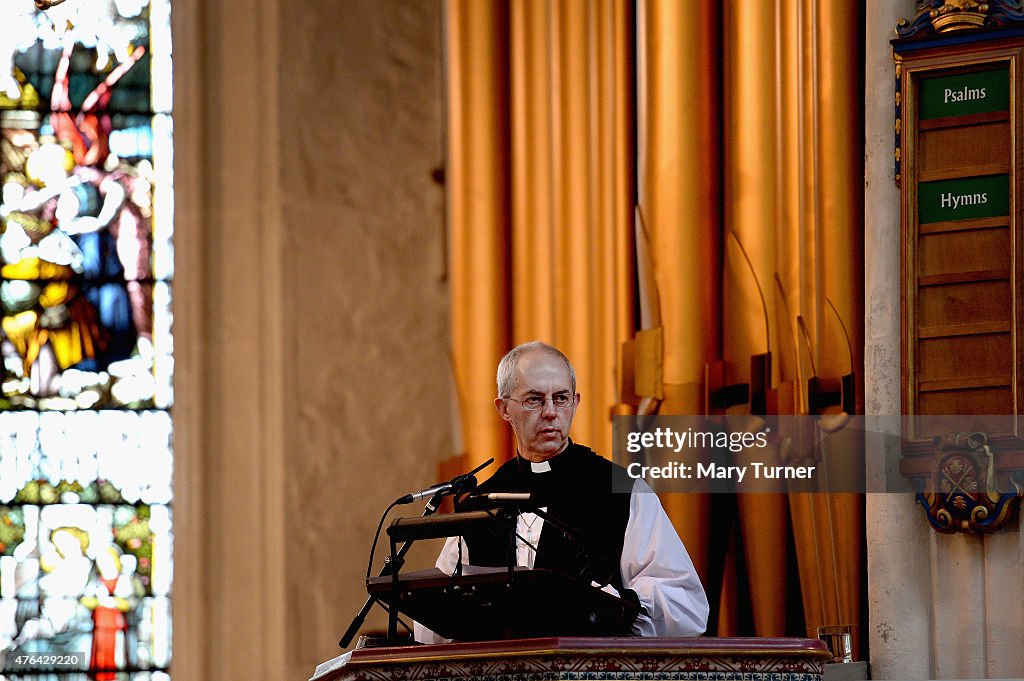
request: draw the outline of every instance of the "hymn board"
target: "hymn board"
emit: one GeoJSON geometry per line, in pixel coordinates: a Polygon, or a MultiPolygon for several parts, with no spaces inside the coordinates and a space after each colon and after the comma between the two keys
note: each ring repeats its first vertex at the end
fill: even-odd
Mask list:
{"type": "Polygon", "coordinates": [[[977,526],[975,521],[991,514],[1009,517],[996,492],[1016,491],[1012,485],[1024,467],[1024,442],[1020,420],[1024,382],[1022,355],[1024,247],[1022,216],[1022,69],[1024,65],[1024,27],[979,14],[968,24],[962,15],[926,13],[923,8],[913,24],[903,23],[897,30],[901,37],[892,42],[897,74],[896,119],[896,178],[901,192],[901,385],[904,445],[900,469],[936,492],[953,490],[951,494],[928,494],[929,520],[940,531],[993,531],[997,526],[977,526]],[[988,508],[969,517],[983,501],[988,508]],[[962,483],[971,475],[973,488],[962,483]]]}
{"type": "Polygon", "coordinates": [[[1021,116],[1020,79],[1024,40],[995,46],[988,43],[900,54],[900,178],[902,202],[903,414],[959,414],[1006,415],[1018,413],[1021,396],[1018,307],[1021,299],[1021,116]]]}

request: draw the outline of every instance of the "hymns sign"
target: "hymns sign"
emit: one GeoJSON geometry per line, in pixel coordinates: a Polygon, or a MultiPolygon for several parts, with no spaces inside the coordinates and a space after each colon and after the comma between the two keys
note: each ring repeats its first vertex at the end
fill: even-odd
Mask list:
{"type": "Polygon", "coordinates": [[[924,182],[919,183],[918,199],[918,217],[921,224],[979,218],[1003,216],[1009,214],[1009,175],[1004,174],[924,182]]]}

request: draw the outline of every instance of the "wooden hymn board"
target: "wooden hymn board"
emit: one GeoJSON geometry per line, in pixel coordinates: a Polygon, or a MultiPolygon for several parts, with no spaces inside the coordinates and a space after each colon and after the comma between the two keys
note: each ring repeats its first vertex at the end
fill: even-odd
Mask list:
{"type": "Polygon", "coordinates": [[[933,528],[940,532],[996,532],[1015,520],[1024,494],[1024,439],[1020,419],[1024,389],[1024,335],[1024,223],[1022,219],[1022,149],[1024,16],[1015,3],[997,0],[986,4],[943,5],[920,0],[914,20],[900,22],[892,44],[896,71],[896,182],[900,186],[901,266],[900,274],[902,455],[899,470],[914,481],[917,502],[923,507],[933,528]]]}
{"type": "MultiPolygon", "coordinates": [[[[995,44],[986,42],[898,53],[900,117],[898,121],[902,238],[901,306],[902,318],[902,410],[905,415],[1016,415],[1021,405],[1020,311],[1022,262],[1020,78],[1024,38],[995,44]]],[[[921,432],[916,436],[929,437],[939,433],[921,432]]]]}

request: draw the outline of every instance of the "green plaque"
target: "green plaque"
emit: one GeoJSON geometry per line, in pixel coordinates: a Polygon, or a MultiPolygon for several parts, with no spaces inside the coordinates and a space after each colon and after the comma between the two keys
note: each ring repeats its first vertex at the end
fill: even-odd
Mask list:
{"type": "Polygon", "coordinates": [[[999,174],[986,176],[922,182],[918,186],[918,216],[920,224],[1002,216],[1009,216],[1009,174],[999,174]]]}
{"type": "Polygon", "coordinates": [[[920,88],[920,120],[1009,110],[1009,68],[1005,68],[921,79],[920,88]]]}

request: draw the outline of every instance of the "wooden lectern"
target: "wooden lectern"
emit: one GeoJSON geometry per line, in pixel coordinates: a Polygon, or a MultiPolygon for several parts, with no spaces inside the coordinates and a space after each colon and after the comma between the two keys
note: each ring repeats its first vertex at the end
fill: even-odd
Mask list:
{"type": "Polygon", "coordinates": [[[482,642],[356,649],[319,666],[311,681],[525,681],[563,681],[590,679],[621,680],[626,679],[760,681],[820,681],[830,654],[824,642],[816,639],[766,638],[707,638],[685,639],[649,638],[567,638],[563,637],[482,642]]]}

